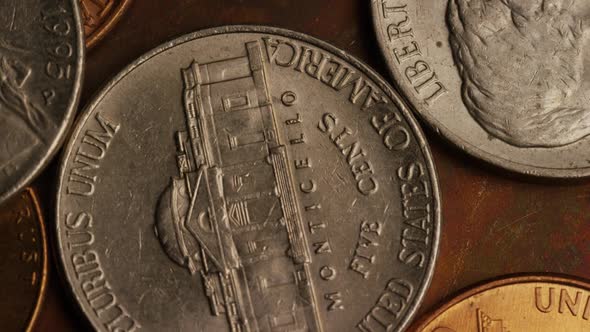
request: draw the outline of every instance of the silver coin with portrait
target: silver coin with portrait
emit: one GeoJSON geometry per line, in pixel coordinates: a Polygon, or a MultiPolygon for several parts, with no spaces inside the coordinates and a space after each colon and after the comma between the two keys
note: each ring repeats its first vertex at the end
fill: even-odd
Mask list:
{"type": "Polygon", "coordinates": [[[590,107],[588,103],[590,94],[590,58],[590,2],[585,0],[458,0],[438,1],[378,0],[372,2],[375,27],[379,42],[396,83],[426,122],[445,137],[472,155],[512,171],[547,177],[581,177],[590,175],[590,107]]]}
{"type": "Polygon", "coordinates": [[[77,0],[2,0],[0,4],[0,203],[24,187],[44,168],[60,146],[73,118],[81,88],[83,57],[84,48],[80,16],[77,0]]]}

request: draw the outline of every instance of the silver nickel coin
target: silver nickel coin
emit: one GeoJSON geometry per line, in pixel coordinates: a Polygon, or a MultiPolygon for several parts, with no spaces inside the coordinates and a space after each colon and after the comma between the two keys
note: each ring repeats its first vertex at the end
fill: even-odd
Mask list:
{"type": "Polygon", "coordinates": [[[45,167],[61,145],[75,113],[81,88],[83,65],[84,42],[77,0],[1,0],[0,5],[0,203],[18,192],[34,178],[45,167]]]}
{"type": "Polygon", "coordinates": [[[311,37],[280,29],[251,26],[232,26],[201,31],[169,42],[140,58],[115,78],[86,109],[65,152],[61,166],[57,203],[58,249],[71,290],[94,328],[101,331],[348,331],[402,330],[409,322],[429,285],[437,252],[440,224],[440,205],[437,180],[427,143],[415,120],[391,88],[370,69],[346,53],[311,37]]]}
{"type": "Polygon", "coordinates": [[[377,37],[391,73],[400,89],[425,121],[446,138],[470,154],[506,169],[535,176],[569,178],[590,176],[590,107],[588,101],[590,89],[590,71],[584,70],[590,66],[590,2],[586,0],[523,1],[487,0],[452,0],[438,1],[376,0],[371,3],[377,37]]]}

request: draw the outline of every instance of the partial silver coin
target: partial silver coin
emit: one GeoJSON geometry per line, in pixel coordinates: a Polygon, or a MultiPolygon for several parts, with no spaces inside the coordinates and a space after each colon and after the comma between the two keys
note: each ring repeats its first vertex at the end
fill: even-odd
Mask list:
{"type": "Polygon", "coordinates": [[[233,26],[202,31],[174,40],[143,56],[115,78],[86,109],[69,144],[62,163],[57,202],[57,229],[59,253],[72,291],[92,325],[100,331],[347,331],[402,330],[411,319],[429,284],[437,252],[440,224],[440,206],[436,175],[424,136],[398,96],[373,71],[342,51],[313,38],[287,30],[250,26],[233,26]]]}
{"type": "Polygon", "coordinates": [[[417,111],[436,131],[470,154],[506,169],[537,176],[573,178],[590,176],[590,71],[585,69],[590,68],[590,2],[586,0],[525,1],[483,0],[447,0],[441,1],[373,0],[372,4],[373,16],[377,37],[391,72],[401,90],[417,111]]]}
{"type": "Polygon", "coordinates": [[[76,109],[81,88],[84,46],[83,33],[77,0],[1,0],[0,5],[0,203],[18,192],[44,168],[60,146],[71,123],[76,109]]]}

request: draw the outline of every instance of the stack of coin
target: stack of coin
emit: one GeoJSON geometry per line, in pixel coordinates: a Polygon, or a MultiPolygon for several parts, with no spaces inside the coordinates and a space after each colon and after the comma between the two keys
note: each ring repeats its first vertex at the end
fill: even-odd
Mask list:
{"type": "Polygon", "coordinates": [[[590,158],[585,154],[590,140],[590,118],[586,103],[590,2],[583,0],[463,0],[429,1],[378,0],[356,4],[355,0],[281,1],[47,0],[4,0],[0,5],[0,225],[1,231],[0,280],[5,286],[0,298],[2,331],[426,331],[431,332],[590,331],[590,250],[585,222],[590,158]]]}

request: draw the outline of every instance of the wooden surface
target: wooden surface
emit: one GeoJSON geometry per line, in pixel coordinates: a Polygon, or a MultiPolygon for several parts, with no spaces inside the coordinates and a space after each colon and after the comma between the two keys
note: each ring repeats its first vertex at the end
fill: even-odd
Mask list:
{"type": "MultiPolygon", "coordinates": [[[[443,221],[438,262],[432,283],[420,312],[422,314],[433,309],[442,301],[458,291],[475,283],[513,273],[534,272],[555,272],[590,279],[590,180],[564,182],[527,178],[496,169],[464,154],[425,128],[437,165],[443,201],[443,221]]],[[[281,27],[303,32],[327,41],[355,55],[388,77],[373,33],[369,1],[352,0],[136,0],[114,30],[88,54],[82,102],[82,106],[114,75],[139,56],[169,39],[204,28],[230,24],[259,24],[281,27]]],[[[36,331],[80,331],[91,329],[79,312],[76,304],[65,287],[54,259],[51,265],[48,295],[36,331]]],[[[45,209],[48,229],[52,231],[55,225],[53,204],[58,160],[54,162],[36,183],[45,209]]],[[[49,246],[53,247],[53,233],[49,246]]]]}

